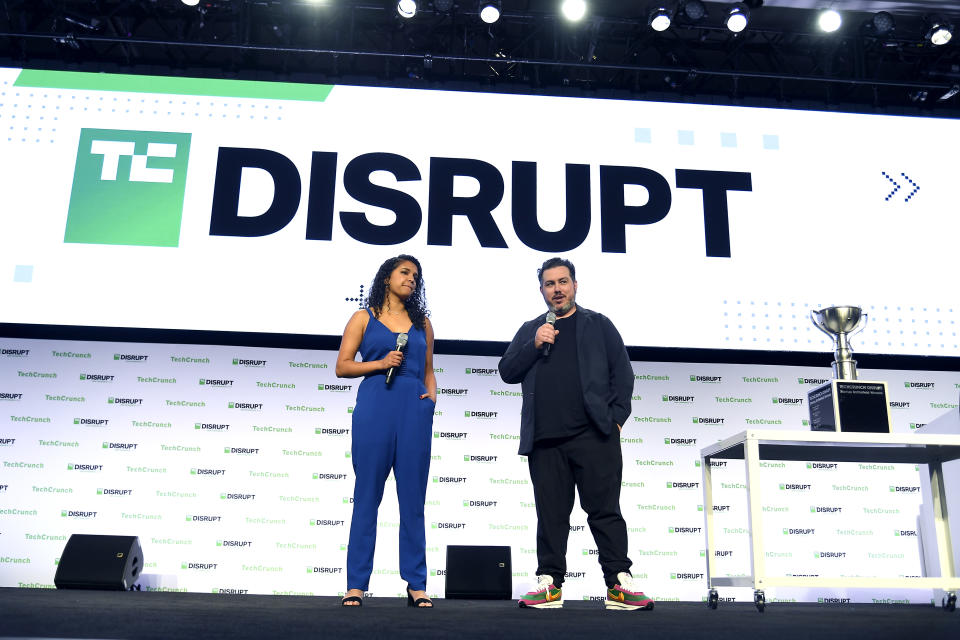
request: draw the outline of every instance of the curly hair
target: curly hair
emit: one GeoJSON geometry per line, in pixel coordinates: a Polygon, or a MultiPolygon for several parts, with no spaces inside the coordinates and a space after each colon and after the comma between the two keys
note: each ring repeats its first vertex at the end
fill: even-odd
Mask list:
{"type": "Polygon", "coordinates": [[[422,268],[418,260],[410,255],[402,254],[395,257],[387,259],[379,268],[371,284],[368,295],[364,302],[366,306],[370,307],[378,320],[386,300],[386,284],[394,270],[401,262],[408,261],[416,266],[418,273],[415,289],[404,302],[404,306],[414,326],[424,330],[426,319],[430,314],[427,308],[422,268]]]}

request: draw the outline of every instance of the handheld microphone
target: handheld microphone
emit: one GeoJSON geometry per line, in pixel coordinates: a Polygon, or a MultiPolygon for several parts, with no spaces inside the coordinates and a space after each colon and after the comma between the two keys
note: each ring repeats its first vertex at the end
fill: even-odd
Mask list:
{"type": "MultiPolygon", "coordinates": [[[[557,319],[556,313],[551,311],[546,314],[545,322],[549,325],[554,326],[557,319]]],[[[546,343],[543,348],[543,357],[549,356],[551,349],[553,343],[546,343]]]]}
{"type": "MultiPolygon", "coordinates": [[[[399,333],[397,337],[396,347],[395,350],[399,351],[403,351],[408,341],[408,333],[399,333]]],[[[387,385],[391,384],[396,367],[390,367],[387,372],[386,377],[386,383],[387,385]]]]}

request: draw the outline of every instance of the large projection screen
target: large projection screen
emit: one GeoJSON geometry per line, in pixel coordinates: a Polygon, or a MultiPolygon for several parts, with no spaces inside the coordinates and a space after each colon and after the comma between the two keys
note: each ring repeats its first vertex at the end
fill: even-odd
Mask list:
{"type": "Polygon", "coordinates": [[[0,321],[14,323],[339,335],[382,259],[407,252],[420,258],[438,339],[507,341],[520,323],[542,311],[535,270],[547,256],[564,255],[576,263],[580,304],[611,316],[629,346],[824,351],[831,345],[810,323],[809,310],[835,304],[861,305],[871,317],[856,349],[873,353],[958,356],[955,242],[960,235],[953,168],[937,151],[958,142],[960,123],[954,120],[628,101],[0,69],[0,218],[0,321]]]}

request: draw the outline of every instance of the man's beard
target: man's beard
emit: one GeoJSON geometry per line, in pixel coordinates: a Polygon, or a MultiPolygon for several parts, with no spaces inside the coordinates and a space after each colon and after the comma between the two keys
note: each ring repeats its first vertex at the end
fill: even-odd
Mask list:
{"type": "Polygon", "coordinates": [[[551,303],[550,307],[556,315],[561,317],[565,315],[574,307],[575,303],[575,299],[569,298],[563,306],[559,307],[555,307],[554,303],[551,303]]]}

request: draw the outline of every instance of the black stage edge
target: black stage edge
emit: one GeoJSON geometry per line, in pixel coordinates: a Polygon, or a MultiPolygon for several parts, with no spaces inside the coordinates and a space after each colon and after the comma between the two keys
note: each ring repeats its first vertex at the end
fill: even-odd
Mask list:
{"type": "MultiPolygon", "coordinates": [[[[236,346],[338,351],[342,336],[272,333],[62,325],[0,323],[0,337],[34,339],[236,346]]],[[[830,368],[833,352],[813,352],[683,348],[627,346],[631,361],[652,362],[677,362],[819,367],[830,368]]],[[[875,354],[859,352],[855,354],[859,369],[919,370],[930,371],[960,371],[960,357],[875,354]]],[[[435,340],[435,352],[439,354],[501,357],[510,342],[483,341],[435,340]]]]}
{"type": "Polygon", "coordinates": [[[335,597],[275,596],[156,592],[120,592],[6,588],[0,589],[0,638],[82,638],[156,640],[186,639],[229,640],[304,638],[513,638],[702,638],[712,640],[770,638],[779,640],[861,638],[879,639],[910,638],[929,640],[959,637],[960,612],[949,613],[930,605],[768,603],[762,614],[751,603],[721,603],[716,611],[701,603],[658,603],[652,611],[605,611],[601,602],[567,602],[562,610],[519,609],[514,601],[437,600],[434,611],[422,611],[406,607],[401,598],[368,598],[362,608],[343,609],[335,597]]]}

